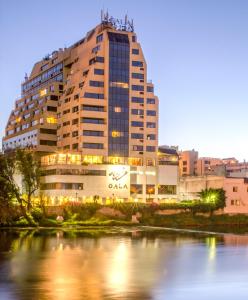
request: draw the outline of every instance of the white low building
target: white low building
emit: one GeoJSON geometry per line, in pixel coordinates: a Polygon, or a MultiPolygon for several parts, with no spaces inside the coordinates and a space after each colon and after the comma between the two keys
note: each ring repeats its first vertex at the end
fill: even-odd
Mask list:
{"type": "Polygon", "coordinates": [[[96,201],[106,203],[116,201],[155,202],[175,201],[177,198],[178,164],[166,164],[151,166],[137,166],[128,164],[115,159],[105,162],[98,157],[86,157],[79,154],[52,154],[41,158],[43,171],[41,191],[49,204],[60,204],[67,201],[91,202],[96,201]]]}

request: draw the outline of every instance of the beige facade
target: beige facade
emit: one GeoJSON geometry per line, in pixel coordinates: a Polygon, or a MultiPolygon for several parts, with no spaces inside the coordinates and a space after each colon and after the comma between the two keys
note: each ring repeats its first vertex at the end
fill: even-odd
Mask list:
{"type": "Polygon", "coordinates": [[[198,152],[193,149],[194,150],[183,151],[179,152],[179,168],[180,176],[191,176],[196,175],[196,165],[198,158],[198,152]]]}
{"type": "Polygon", "coordinates": [[[147,65],[141,47],[130,23],[118,28],[110,18],[104,18],[101,23],[92,30],[82,39],[70,47],[56,51],[34,65],[32,72],[22,85],[22,97],[16,101],[15,107],[10,116],[3,141],[3,149],[22,147],[31,147],[38,151],[49,153],[57,151],[70,152],[80,152],[85,155],[124,157],[133,157],[141,160],[141,164],[155,165],[158,146],[158,99],[154,94],[154,85],[147,80],[147,65]]]}

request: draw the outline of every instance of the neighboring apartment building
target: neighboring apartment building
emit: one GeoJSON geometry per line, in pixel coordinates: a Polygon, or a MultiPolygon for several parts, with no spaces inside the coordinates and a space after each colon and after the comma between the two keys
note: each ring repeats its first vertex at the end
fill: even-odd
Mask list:
{"type": "Polygon", "coordinates": [[[203,176],[197,176],[181,177],[179,181],[178,189],[178,193],[179,199],[184,200],[197,199],[199,198],[198,193],[202,190],[209,188],[217,189],[222,188],[225,190],[227,199],[226,200],[226,206],[224,210],[227,213],[248,213],[248,180],[245,178],[234,178],[222,176],[208,175],[203,176]]]}
{"type": "MultiPolygon", "coordinates": [[[[105,14],[102,18],[100,24],[87,33],[86,37],[69,47],[54,52],[35,64],[31,73],[22,85],[22,97],[16,101],[14,109],[11,113],[3,140],[3,147],[4,151],[19,147],[29,147],[40,153],[43,170],[43,178],[42,191],[51,203],[59,203],[64,200],[88,200],[97,197],[103,200],[119,198],[125,200],[132,198],[138,201],[150,201],[154,199],[170,199],[176,197],[176,191],[178,167],[176,163],[172,164],[158,163],[158,100],[154,92],[154,85],[147,80],[147,66],[141,47],[134,32],[133,24],[126,19],[121,22],[105,14]]],[[[159,158],[160,163],[167,154],[161,154],[159,158]]]]}
{"type": "Polygon", "coordinates": [[[193,149],[194,150],[180,151],[179,154],[179,170],[180,176],[191,176],[196,175],[196,165],[198,158],[198,152],[193,149]]]}

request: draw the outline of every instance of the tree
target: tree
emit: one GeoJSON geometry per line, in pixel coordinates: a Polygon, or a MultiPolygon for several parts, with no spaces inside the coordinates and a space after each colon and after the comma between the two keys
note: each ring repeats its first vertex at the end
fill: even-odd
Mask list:
{"type": "Polygon", "coordinates": [[[216,210],[221,208],[222,210],[226,205],[226,199],[225,190],[221,188],[219,189],[208,188],[201,191],[199,194],[200,199],[205,203],[207,203],[212,204],[215,209],[216,210]]]}
{"type": "Polygon", "coordinates": [[[15,155],[12,153],[7,154],[9,155],[0,154],[0,197],[1,215],[1,219],[2,223],[11,217],[11,216],[15,210],[12,209],[13,201],[16,200],[19,204],[23,215],[26,216],[25,208],[24,208],[20,190],[14,179],[15,169],[15,155]]]}
{"type": "Polygon", "coordinates": [[[26,200],[25,200],[27,207],[28,212],[32,207],[32,198],[37,190],[39,189],[40,185],[40,176],[41,174],[40,163],[38,158],[33,151],[25,150],[18,149],[16,153],[16,163],[17,169],[22,177],[23,188],[23,192],[24,192],[26,196],[26,200]]]}

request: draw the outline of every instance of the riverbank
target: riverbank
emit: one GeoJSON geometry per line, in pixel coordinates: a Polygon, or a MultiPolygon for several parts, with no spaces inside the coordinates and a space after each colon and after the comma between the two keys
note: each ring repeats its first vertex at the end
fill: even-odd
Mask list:
{"type": "Polygon", "coordinates": [[[102,227],[108,227],[123,226],[127,227],[134,226],[148,226],[170,228],[199,230],[226,233],[244,233],[248,232],[248,215],[225,215],[227,214],[207,216],[197,215],[186,212],[185,213],[166,215],[151,214],[150,216],[143,215],[138,218],[139,223],[135,223],[130,220],[118,219],[118,217],[113,218],[105,216],[92,217],[86,220],[76,220],[72,218],[67,219],[64,221],[58,221],[54,218],[42,218],[31,226],[24,218],[8,226],[3,227],[35,228],[43,227],[52,228],[73,228],[102,227]]]}

